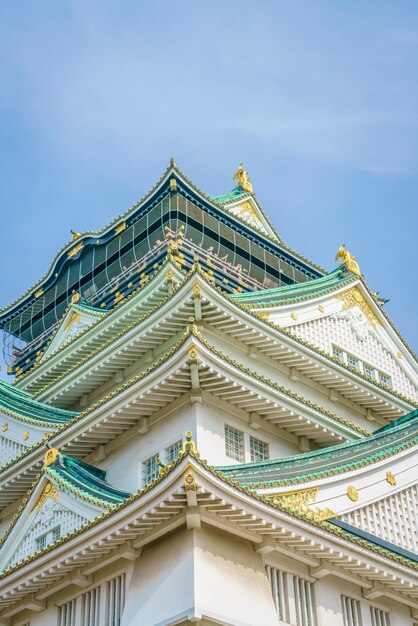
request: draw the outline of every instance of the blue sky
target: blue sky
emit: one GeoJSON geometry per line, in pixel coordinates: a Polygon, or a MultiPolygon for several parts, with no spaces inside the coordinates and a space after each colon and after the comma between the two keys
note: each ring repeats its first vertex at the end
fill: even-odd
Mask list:
{"type": "Polygon", "coordinates": [[[418,2],[361,1],[189,1],[23,0],[14,3],[3,0],[0,6],[0,307],[10,302],[44,274],[57,250],[69,239],[70,230],[99,229],[142,197],[161,175],[171,155],[194,182],[212,196],[232,189],[232,175],[242,160],[250,173],[257,196],[282,237],[292,247],[331,271],[336,250],[343,241],[356,256],[371,288],[390,298],[387,311],[414,348],[418,351],[418,330],[415,323],[416,285],[415,259],[418,191],[418,2]]]}

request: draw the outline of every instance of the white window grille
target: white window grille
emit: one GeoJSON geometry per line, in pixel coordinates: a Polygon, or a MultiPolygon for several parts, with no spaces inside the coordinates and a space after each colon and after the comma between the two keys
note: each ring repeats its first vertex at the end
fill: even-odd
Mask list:
{"type": "Polygon", "coordinates": [[[76,626],[75,620],[76,616],[76,599],[73,599],[65,604],[61,605],[58,610],[58,626],[76,626]]]}
{"type": "Polygon", "coordinates": [[[158,477],[160,468],[159,463],[159,459],[158,455],[154,455],[148,459],[143,462],[143,483],[148,484],[158,477]]]}
{"type": "Polygon", "coordinates": [[[284,621],[288,621],[288,608],[286,584],[286,573],[274,567],[267,565],[266,568],[266,572],[272,593],[274,602],[279,619],[284,621]]]}
{"type": "Polygon", "coordinates": [[[340,348],[334,345],[332,347],[334,359],[335,358],[339,360],[342,361],[344,360],[344,351],[340,348]]]}
{"type": "Polygon", "coordinates": [[[36,546],[37,550],[42,550],[46,547],[47,543],[47,534],[44,534],[37,538],[36,539],[36,546]]]}
{"type": "Polygon", "coordinates": [[[106,613],[107,619],[104,626],[120,626],[123,611],[125,603],[126,573],[119,576],[107,582],[106,587],[106,613]]]}
{"type": "Polygon", "coordinates": [[[267,460],[269,459],[269,447],[267,443],[251,436],[250,437],[250,454],[251,462],[257,462],[267,460]]]}
{"type": "Polygon", "coordinates": [[[101,590],[99,586],[87,592],[82,595],[81,618],[81,626],[101,626],[100,617],[100,594],[101,590]]]}
{"type": "Polygon", "coordinates": [[[356,369],[359,369],[359,359],[352,355],[348,353],[347,354],[347,361],[348,365],[356,369]]]}
{"type": "Polygon", "coordinates": [[[344,621],[344,626],[362,626],[360,602],[352,598],[345,596],[341,596],[342,602],[343,617],[344,621]]]}
{"type": "Polygon", "coordinates": [[[59,525],[52,530],[53,541],[59,541],[59,540],[61,536],[61,528],[59,525]]]}
{"type": "Polygon", "coordinates": [[[298,576],[293,576],[294,591],[296,614],[296,622],[297,626],[315,626],[315,608],[314,601],[313,586],[311,582],[298,576]]]}
{"type": "Polygon", "coordinates": [[[171,463],[176,460],[178,459],[178,455],[181,450],[183,445],[183,441],[180,439],[166,448],[165,451],[165,456],[167,464],[171,463]]]}
{"type": "Polygon", "coordinates": [[[372,626],[390,626],[389,616],[389,612],[383,610],[375,607],[370,607],[371,615],[372,626]]]}
{"type": "Polygon", "coordinates": [[[382,384],[386,385],[387,387],[391,387],[392,385],[390,376],[380,371],[378,372],[379,382],[382,384]]]}
{"type": "Polygon", "coordinates": [[[230,426],[225,425],[225,448],[226,456],[239,462],[244,462],[244,433],[230,426]]]}
{"type": "Polygon", "coordinates": [[[366,363],[363,363],[363,368],[364,374],[370,377],[370,378],[375,379],[376,377],[376,371],[374,367],[366,363]]]}

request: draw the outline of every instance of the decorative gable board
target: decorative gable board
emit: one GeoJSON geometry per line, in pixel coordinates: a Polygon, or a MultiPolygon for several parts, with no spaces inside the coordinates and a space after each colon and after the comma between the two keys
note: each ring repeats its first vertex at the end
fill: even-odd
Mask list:
{"type": "Polygon", "coordinates": [[[41,441],[44,437],[54,431],[53,426],[40,426],[25,422],[3,414],[0,411],[0,466],[4,466],[10,461],[17,457],[28,448],[41,441]]]}
{"type": "Polygon", "coordinates": [[[393,389],[413,401],[418,401],[418,377],[410,362],[410,357],[399,352],[398,343],[393,337],[394,333],[382,315],[378,317],[374,311],[375,305],[361,283],[336,293],[290,304],[265,308],[261,311],[268,316],[269,321],[287,329],[302,340],[333,356],[334,346],[341,349],[365,363],[390,376],[393,389]]]}
{"type": "Polygon", "coordinates": [[[408,488],[368,505],[349,512],[340,518],[349,524],[402,547],[418,555],[418,488],[416,484],[408,488]]]}
{"type": "Polygon", "coordinates": [[[248,197],[233,203],[225,205],[225,207],[229,213],[238,217],[244,221],[249,225],[258,229],[265,234],[277,239],[277,235],[272,229],[264,217],[257,204],[251,196],[248,197]]]}
{"type": "Polygon", "coordinates": [[[92,325],[93,323],[97,322],[98,316],[103,316],[107,313],[90,312],[77,305],[71,305],[58,327],[53,338],[44,354],[42,356],[41,361],[77,336],[92,325]]]}
{"type": "Polygon", "coordinates": [[[60,538],[80,528],[85,521],[90,521],[102,513],[103,509],[65,492],[47,476],[43,475],[17,521],[6,538],[0,552],[0,572],[7,568],[20,562],[24,559],[34,555],[36,551],[46,548],[60,538]]]}

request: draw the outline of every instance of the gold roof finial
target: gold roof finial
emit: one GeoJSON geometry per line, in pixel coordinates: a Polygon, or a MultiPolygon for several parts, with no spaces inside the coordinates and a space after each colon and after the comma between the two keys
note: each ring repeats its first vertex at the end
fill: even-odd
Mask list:
{"type": "Polygon", "coordinates": [[[241,187],[245,190],[251,193],[253,192],[253,188],[250,180],[251,180],[248,174],[243,167],[243,163],[241,163],[238,168],[232,180],[238,180],[237,186],[241,187]]]}
{"type": "Polygon", "coordinates": [[[74,240],[78,239],[81,235],[82,234],[71,229],[70,231],[72,235],[72,240],[74,240]]]}
{"type": "Polygon", "coordinates": [[[340,247],[335,257],[335,260],[341,259],[340,265],[346,265],[347,270],[360,277],[361,275],[360,269],[358,264],[355,260],[355,257],[349,251],[345,249],[345,243],[340,246],[340,247]]]}

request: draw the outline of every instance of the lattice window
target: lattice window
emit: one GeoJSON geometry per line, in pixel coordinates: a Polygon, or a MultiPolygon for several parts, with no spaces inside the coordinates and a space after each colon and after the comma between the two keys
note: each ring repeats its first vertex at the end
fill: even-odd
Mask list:
{"type": "Polygon", "coordinates": [[[59,540],[61,536],[61,528],[59,525],[52,530],[53,541],[59,541],[59,540]]]}
{"type": "Polygon", "coordinates": [[[347,354],[347,361],[348,365],[356,369],[359,369],[359,359],[356,357],[350,354],[347,354]]]}
{"type": "Polygon", "coordinates": [[[47,543],[47,534],[44,534],[37,538],[36,539],[36,547],[38,551],[42,550],[46,547],[47,543]]]}
{"type": "Polygon", "coordinates": [[[332,349],[334,358],[335,358],[341,361],[342,363],[344,360],[344,351],[340,348],[334,345],[333,344],[332,349]]]}
{"type": "Polygon", "coordinates": [[[376,377],[376,371],[374,367],[366,363],[363,363],[363,368],[364,374],[370,377],[370,378],[375,379],[376,377]]]}
{"type": "Polygon", "coordinates": [[[225,448],[226,456],[239,462],[244,462],[244,433],[230,426],[225,425],[225,448]]]}
{"type": "Polygon", "coordinates": [[[354,599],[346,596],[341,596],[342,602],[343,617],[344,621],[344,626],[362,626],[361,614],[360,601],[354,599]]]}
{"type": "Polygon", "coordinates": [[[76,619],[76,599],[73,599],[65,604],[61,605],[58,610],[58,626],[76,626],[75,617],[76,619]]]}
{"type": "Polygon", "coordinates": [[[269,459],[269,447],[267,443],[251,436],[250,437],[250,454],[251,462],[256,462],[263,461],[269,459]]]}
{"type": "Polygon", "coordinates": [[[123,574],[107,582],[106,587],[106,613],[107,619],[104,626],[119,626],[121,621],[123,611],[125,603],[126,574],[123,574]]]}
{"type": "Polygon", "coordinates": [[[81,618],[81,626],[101,626],[100,615],[100,602],[101,588],[97,587],[82,595],[81,618]]]}
{"type": "Polygon", "coordinates": [[[372,626],[390,626],[389,616],[389,612],[383,610],[375,607],[370,607],[371,615],[372,626]]]}
{"type": "Polygon", "coordinates": [[[158,455],[154,455],[148,459],[143,462],[143,483],[148,484],[158,477],[160,468],[159,463],[159,459],[158,455]]]}
{"type": "Polygon", "coordinates": [[[316,622],[315,615],[315,608],[313,586],[311,582],[298,576],[294,576],[293,579],[296,614],[296,622],[297,626],[315,626],[316,622]]]}
{"type": "Polygon", "coordinates": [[[272,593],[274,602],[279,619],[284,621],[288,621],[288,596],[286,586],[286,573],[274,567],[267,565],[266,568],[266,572],[272,593]]]}
{"type": "Polygon", "coordinates": [[[178,459],[178,455],[182,448],[183,442],[181,439],[176,442],[172,444],[165,449],[165,456],[167,464],[171,463],[176,460],[178,459]]]}
{"type": "Polygon", "coordinates": [[[388,375],[380,371],[378,371],[378,375],[379,381],[380,383],[387,386],[388,387],[392,387],[391,377],[388,375]]]}

